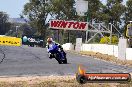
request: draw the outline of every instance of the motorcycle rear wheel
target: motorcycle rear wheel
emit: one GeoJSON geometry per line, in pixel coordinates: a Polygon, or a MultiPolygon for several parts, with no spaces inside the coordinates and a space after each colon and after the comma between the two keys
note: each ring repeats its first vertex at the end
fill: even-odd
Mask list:
{"type": "Polygon", "coordinates": [[[55,58],[59,64],[62,64],[62,61],[60,59],[60,55],[57,53],[55,56],[55,58]]]}

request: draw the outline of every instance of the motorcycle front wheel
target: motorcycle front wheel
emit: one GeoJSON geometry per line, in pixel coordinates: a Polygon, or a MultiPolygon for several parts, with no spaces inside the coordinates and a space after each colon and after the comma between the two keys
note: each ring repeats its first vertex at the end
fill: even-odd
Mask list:
{"type": "Polygon", "coordinates": [[[63,61],[64,64],[67,64],[67,58],[65,57],[63,61]]]}

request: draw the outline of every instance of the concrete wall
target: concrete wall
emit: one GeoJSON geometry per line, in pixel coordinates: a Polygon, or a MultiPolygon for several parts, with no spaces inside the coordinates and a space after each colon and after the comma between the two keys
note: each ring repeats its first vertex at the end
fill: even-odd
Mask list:
{"type": "Polygon", "coordinates": [[[82,47],[82,51],[88,51],[99,52],[103,54],[113,55],[117,57],[118,57],[118,46],[113,45],[101,44],[83,44],[82,47]]]}
{"type": "Polygon", "coordinates": [[[132,60],[132,48],[127,48],[126,51],[126,60],[132,60]]]}
{"type": "Polygon", "coordinates": [[[127,39],[121,38],[120,37],[118,44],[118,59],[125,60],[126,60],[126,53],[127,43],[127,39]]]}
{"type": "MultiPolygon", "coordinates": [[[[98,52],[103,54],[114,55],[116,57],[118,57],[118,46],[114,45],[102,44],[82,44],[81,49],[81,51],[89,51],[98,52]]],[[[132,48],[127,48],[126,51],[126,60],[132,60],[132,48]]],[[[62,45],[65,51],[66,50],[74,50],[74,45],[73,47],[72,43],[67,43],[63,45],[62,45]]]]}
{"type": "Polygon", "coordinates": [[[113,52],[115,57],[118,57],[118,46],[115,46],[114,44],[114,52],[113,52]]]}
{"type": "Polygon", "coordinates": [[[64,50],[73,50],[74,49],[74,45],[71,44],[73,43],[65,43],[67,44],[63,44],[62,46],[64,50]]]}

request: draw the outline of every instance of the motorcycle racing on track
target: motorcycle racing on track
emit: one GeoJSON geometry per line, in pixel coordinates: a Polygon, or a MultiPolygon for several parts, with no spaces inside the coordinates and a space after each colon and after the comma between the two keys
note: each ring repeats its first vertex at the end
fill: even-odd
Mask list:
{"type": "Polygon", "coordinates": [[[52,38],[49,38],[48,37],[46,46],[48,54],[50,59],[55,58],[59,64],[67,64],[67,62],[66,53],[64,51],[62,46],[54,41],[53,40],[52,38]]]}

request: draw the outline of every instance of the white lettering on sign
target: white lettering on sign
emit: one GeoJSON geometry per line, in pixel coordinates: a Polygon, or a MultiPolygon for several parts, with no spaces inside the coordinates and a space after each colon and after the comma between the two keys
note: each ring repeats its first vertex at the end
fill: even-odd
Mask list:
{"type": "Polygon", "coordinates": [[[87,22],[83,22],[71,21],[55,20],[51,20],[50,23],[50,28],[57,29],[61,29],[74,30],[84,30],[84,31],[88,29],[88,23],[87,22]]]}

